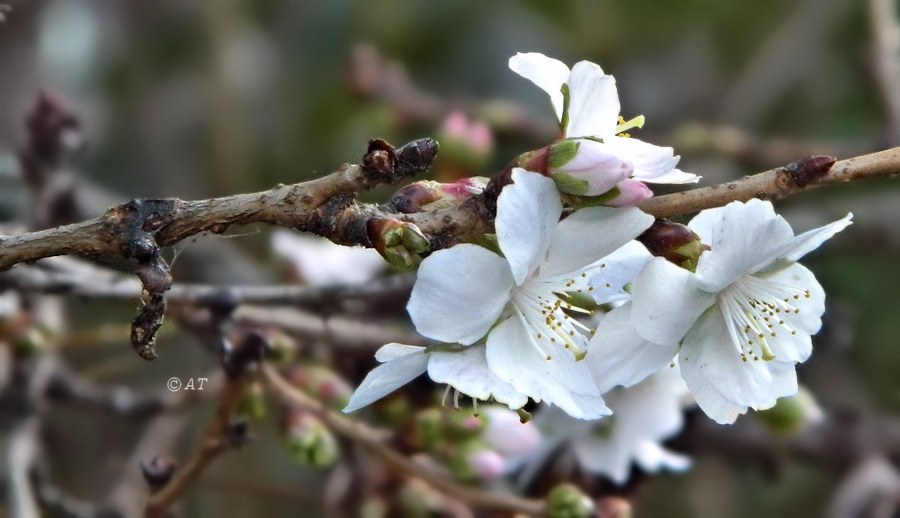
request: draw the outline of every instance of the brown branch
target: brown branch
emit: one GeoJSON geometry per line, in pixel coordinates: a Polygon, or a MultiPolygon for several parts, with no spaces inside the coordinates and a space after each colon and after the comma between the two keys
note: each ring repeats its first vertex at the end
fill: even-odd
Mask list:
{"type": "Polygon", "coordinates": [[[263,364],[262,371],[263,378],[272,391],[285,402],[298,406],[314,414],[327,424],[332,431],[362,447],[392,468],[422,480],[439,491],[473,506],[485,509],[514,512],[529,515],[540,515],[544,510],[544,503],[507,494],[500,494],[462,485],[414,461],[385,446],[377,432],[363,424],[351,420],[325,408],[322,404],[295,388],[281,377],[274,368],[263,364]]]}
{"type": "Polygon", "coordinates": [[[234,441],[230,435],[231,418],[238,405],[246,383],[245,375],[228,379],[222,391],[221,398],[215,414],[187,462],[177,469],[167,484],[153,494],[147,504],[144,515],[147,518],[160,518],[169,516],[169,510],[182,495],[187,488],[218,455],[233,445],[234,441]]]}
{"type": "Polygon", "coordinates": [[[844,160],[837,162],[819,178],[808,183],[804,180],[798,181],[797,168],[803,166],[805,161],[789,166],[776,168],[762,173],[719,185],[655,197],[648,200],[639,207],[646,212],[660,218],[688,214],[711,208],[722,206],[732,201],[745,201],[753,198],[776,200],[810,189],[826,185],[838,184],[868,178],[883,176],[892,176],[900,174],[900,147],[844,160]]]}

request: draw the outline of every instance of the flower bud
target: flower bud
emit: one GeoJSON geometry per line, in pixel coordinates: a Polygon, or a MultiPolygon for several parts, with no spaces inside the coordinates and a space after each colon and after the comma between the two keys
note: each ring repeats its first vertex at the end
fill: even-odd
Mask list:
{"type": "Polygon", "coordinates": [[[773,408],[756,412],[756,417],[771,431],[780,435],[790,435],[800,432],[807,427],[822,422],[824,418],[824,413],[810,392],[805,387],[801,387],[795,396],[780,398],[773,408]]]}
{"type": "Polygon", "coordinates": [[[619,191],[616,196],[605,204],[616,207],[633,207],[638,205],[642,202],[652,197],[653,193],[643,182],[632,179],[627,179],[617,184],[615,191],[619,191]]]}
{"type": "Polygon", "coordinates": [[[489,159],[493,149],[493,136],[488,126],[482,121],[471,119],[461,112],[453,112],[446,119],[440,130],[438,139],[441,143],[442,151],[437,165],[438,177],[443,180],[449,180],[468,176],[467,172],[484,167],[489,159]]]}
{"type": "Polygon", "coordinates": [[[595,507],[593,501],[577,487],[571,484],[564,483],[557,486],[548,493],[546,504],[547,508],[547,516],[551,518],[589,518],[595,514],[595,507]]]}
{"type": "Polygon", "coordinates": [[[239,400],[235,415],[249,419],[259,419],[265,416],[265,401],[263,388],[259,382],[254,382],[247,385],[244,389],[239,400]]]}
{"type": "Polygon", "coordinates": [[[493,480],[502,476],[505,471],[505,461],[497,452],[487,449],[474,452],[468,455],[468,461],[469,467],[474,476],[482,480],[493,480]]]}
{"type": "Polygon", "coordinates": [[[547,171],[561,192],[581,196],[598,196],[607,192],[614,188],[621,182],[631,176],[633,169],[631,162],[620,157],[611,151],[609,147],[598,141],[587,139],[570,140],[566,139],[549,146],[549,153],[547,161],[547,171]]]}
{"type": "Polygon", "coordinates": [[[487,446],[493,450],[505,456],[517,456],[533,450],[538,446],[541,440],[541,434],[533,422],[522,422],[516,412],[500,407],[490,407],[484,410],[487,420],[487,425],[482,436],[487,446]]]}
{"type": "Polygon", "coordinates": [[[473,177],[462,179],[452,183],[441,183],[429,180],[417,181],[398,190],[388,203],[389,206],[402,213],[414,213],[426,210],[438,210],[452,207],[482,192],[490,179],[483,177],[473,177]]]}
{"type": "Polygon", "coordinates": [[[632,514],[632,507],[630,502],[621,497],[613,496],[600,498],[597,503],[597,518],[631,518],[632,514]]]}
{"type": "Polygon", "coordinates": [[[285,439],[292,458],[300,464],[317,468],[323,468],[333,465],[337,460],[340,452],[338,443],[332,433],[314,416],[306,412],[291,409],[285,419],[285,439]]]}
{"type": "Polygon", "coordinates": [[[440,410],[436,409],[427,409],[416,414],[412,438],[415,445],[425,451],[434,451],[443,441],[443,418],[440,410]]]}
{"type": "Polygon", "coordinates": [[[48,337],[46,330],[35,324],[23,329],[14,337],[13,344],[13,350],[16,356],[23,357],[30,357],[40,353],[46,345],[48,337]]]}
{"type": "Polygon", "coordinates": [[[486,420],[484,417],[475,415],[462,411],[443,411],[443,418],[444,421],[443,426],[444,436],[448,439],[455,441],[460,441],[477,437],[483,433],[486,425],[486,420]]]}
{"type": "Polygon", "coordinates": [[[296,365],[289,369],[285,374],[286,379],[294,386],[330,407],[336,409],[345,408],[354,389],[342,378],[338,374],[324,366],[296,365]]]}
{"type": "Polygon", "coordinates": [[[701,242],[700,237],[685,225],[658,218],[653,225],[637,238],[654,256],[662,257],[675,264],[690,271],[695,272],[701,253],[709,248],[701,242]]]}
{"type": "Polygon", "coordinates": [[[401,268],[411,268],[421,261],[419,254],[429,249],[430,245],[428,238],[413,224],[394,219],[375,218],[369,221],[367,228],[368,236],[374,247],[388,263],[401,268]]]}

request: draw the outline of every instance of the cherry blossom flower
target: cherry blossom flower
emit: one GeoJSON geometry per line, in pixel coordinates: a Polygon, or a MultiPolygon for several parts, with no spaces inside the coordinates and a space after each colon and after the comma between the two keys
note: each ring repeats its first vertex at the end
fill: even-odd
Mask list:
{"type": "Polygon", "coordinates": [[[636,186],[641,182],[671,184],[693,183],[699,180],[698,176],[680,171],[676,167],[680,157],[675,155],[672,147],[659,147],[631,137],[626,131],[643,126],[644,117],[640,116],[627,121],[620,117],[620,105],[615,79],[604,73],[600,66],[587,61],[578,62],[571,70],[564,63],[539,53],[520,53],[508,60],[510,68],[548,93],[560,124],[563,136],[574,141],[579,149],[568,162],[557,162],[551,169],[550,174],[572,176],[581,181],[591,177],[591,185],[584,193],[572,192],[591,196],[603,186],[609,185],[607,190],[617,186],[621,192],[614,200],[618,206],[633,205],[651,196],[649,189],[636,186]]]}
{"type": "Polygon", "coordinates": [[[812,352],[811,336],[819,331],[824,310],[824,291],[812,273],[796,261],[851,224],[851,215],[830,224],[795,236],[789,224],[774,212],[770,201],[731,202],[724,207],[703,211],[688,224],[710,248],[701,254],[695,273],[660,258],[653,259],[634,280],[632,301],[608,313],[597,329],[588,359],[598,384],[631,386],[676,360],[697,404],[714,420],[729,424],[749,408],[764,409],[772,407],[778,398],[798,393],[795,365],[806,360],[812,352]]]}
{"type": "Polygon", "coordinates": [[[384,259],[373,249],[348,247],[335,244],[324,238],[315,237],[279,229],[271,233],[271,245],[274,253],[287,260],[297,275],[306,283],[317,286],[341,283],[361,283],[372,279],[386,268],[384,259]]]}
{"type": "Polygon", "coordinates": [[[403,368],[389,361],[372,372],[357,392],[349,409],[365,406],[359,401],[372,401],[427,369],[434,381],[446,383],[475,398],[498,385],[485,382],[489,378],[504,382],[502,399],[491,389],[494,398],[515,409],[523,405],[526,397],[557,405],[575,418],[595,418],[609,413],[585,363],[580,361],[585,354],[590,330],[568,313],[580,309],[570,302],[568,293],[592,294],[595,290],[589,280],[599,275],[610,279],[611,286],[623,286],[628,280],[604,260],[651,225],[653,218],[636,209],[590,208],[577,211],[560,222],[562,207],[553,181],[541,175],[517,168],[512,171],[513,184],[504,188],[499,197],[496,221],[497,242],[503,256],[474,244],[462,244],[434,253],[422,262],[407,309],[418,331],[425,336],[449,344],[471,345],[485,338],[485,345],[470,351],[440,354],[422,351],[412,359],[405,359],[403,368]],[[470,387],[460,387],[475,366],[488,370],[470,387]]]}
{"type": "Polygon", "coordinates": [[[677,434],[682,428],[684,422],[683,409],[693,403],[687,388],[676,367],[664,369],[632,387],[615,389],[603,395],[614,414],[596,421],[575,420],[553,409],[542,410],[534,420],[545,441],[540,452],[527,461],[525,465],[543,464],[542,459],[564,442],[568,443],[579,465],[587,472],[604,475],[619,485],[627,482],[632,464],[636,464],[646,472],[653,473],[663,470],[683,471],[691,466],[690,458],[666,449],[661,442],[677,434]]]}

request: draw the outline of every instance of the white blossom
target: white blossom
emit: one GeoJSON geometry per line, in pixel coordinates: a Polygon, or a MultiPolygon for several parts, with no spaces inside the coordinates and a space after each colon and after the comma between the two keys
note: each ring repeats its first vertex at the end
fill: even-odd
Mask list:
{"type": "Polygon", "coordinates": [[[852,215],[820,228],[795,236],[789,224],[775,213],[770,202],[751,200],[701,212],[688,224],[710,248],[700,256],[696,272],[687,271],[661,258],[654,258],[633,281],[633,300],[612,311],[600,322],[587,359],[600,386],[632,385],[676,360],[688,386],[702,410],[719,423],[730,423],[749,408],[764,409],[772,407],[778,399],[798,392],[795,365],[806,360],[812,352],[811,336],[820,330],[824,304],[824,291],[812,273],[796,261],[850,224],[852,215]]]}
{"type": "Polygon", "coordinates": [[[271,233],[271,245],[274,253],[287,260],[298,276],[306,283],[317,286],[341,283],[361,283],[372,279],[385,269],[385,261],[374,249],[350,247],[338,245],[324,238],[309,236],[286,230],[278,229],[271,233]]]}

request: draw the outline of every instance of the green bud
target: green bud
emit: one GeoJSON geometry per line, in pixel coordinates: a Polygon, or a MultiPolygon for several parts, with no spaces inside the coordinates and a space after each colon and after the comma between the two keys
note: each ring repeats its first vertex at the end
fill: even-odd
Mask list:
{"type": "Polygon", "coordinates": [[[240,399],[235,413],[240,417],[246,418],[250,420],[256,420],[265,416],[265,401],[263,388],[259,382],[254,382],[249,384],[245,387],[240,399]]]}
{"type": "Polygon", "coordinates": [[[413,441],[416,446],[425,451],[432,451],[438,448],[443,442],[443,417],[440,410],[431,408],[422,411],[416,414],[413,435],[413,441]]]}
{"type": "Polygon", "coordinates": [[[700,255],[709,248],[701,242],[700,237],[685,225],[658,218],[655,223],[637,238],[655,256],[662,257],[675,264],[692,272],[696,271],[700,255]]]}
{"type": "Polygon", "coordinates": [[[458,441],[476,438],[482,434],[487,424],[486,418],[466,411],[446,411],[444,414],[444,434],[446,438],[454,441],[458,441]]]}
{"type": "Polygon", "coordinates": [[[13,350],[16,356],[23,357],[28,357],[36,355],[43,351],[46,345],[48,336],[46,332],[41,328],[34,325],[25,329],[17,336],[13,339],[13,350]]]}
{"type": "Polygon", "coordinates": [[[577,487],[571,484],[565,483],[557,486],[548,494],[546,503],[547,505],[547,516],[550,518],[589,518],[595,514],[595,506],[592,500],[577,487]]]}
{"type": "Polygon", "coordinates": [[[374,247],[390,264],[404,269],[413,268],[421,259],[418,255],[430,249],[430,243],[428,239],[416,225],[395,219],[374,218],[368,222],[367,230],[368,236],[374,247]]]}
{"type": "Polygon", "coordinates": [[[306,365],[298,365],[288,369],[284,377],[293,385],[304,391],[331,408],[340,409],[346,406],[353,391],[352,387],[341,377],[332,370],[324,366],[306,365]]]}
{"type": "Polygon", "coordinates": [[[299,464],[316,468],[325,468],[331,466],[337,461],[340,451],[338,443],[332,433],[313,415],[303,412],[292,412],[287,418],[287,424],[285,434],[285,439],[292,458],[299,464]]]}
{"type": "Polygon", "coordinates": [[[583,179],[574,177],[568,174],[560,172],[557,172],[550,175],[556,184],[558,190],[562,193],[579,196],[587,192],[589,188],[589,182],[583,179]]]}
{"type": "Polygon", "coordinates": [[[781,435],[790,435],[800,432],[805,426],[822,418],[821,410],[808,390],[801,387],[796,396],[780,398],[774,407],[766,410],[758,411],[754,414],[764,426],[774,433],[781,435]]]}
{"type": "Polygon", "coordinates": [[[576,157],[580,145],[576,140],[565,139],[557,142],[549,146],[549,153],[548,164],[550,169],[557,169],[563,167],[576,157]]]}

